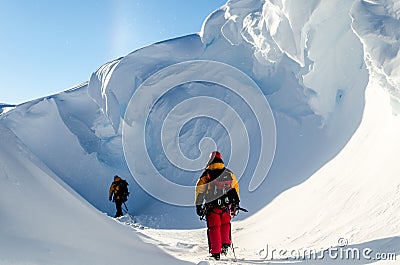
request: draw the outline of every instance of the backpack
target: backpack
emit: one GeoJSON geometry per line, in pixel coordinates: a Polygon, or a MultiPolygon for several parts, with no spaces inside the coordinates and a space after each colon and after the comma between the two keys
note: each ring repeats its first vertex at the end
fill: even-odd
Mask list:
{"type": "Polygon", "coordinates": [[[116,200],[121,200],[122,202],[126,202],[130,193],[129,193],[128,189],[128,185],[129,185],[126,180],[125,180],[122,179],[116,182],[115,183],[114,194],[114,198],[118,199],[116,200]]]}
{"type": "Polygon", "coordinates": [[[236,190],[232,186],[233,179],[229,170],[225,169],[217,178],[209,182],[209,189],[208,200],[206,200],[211,207],[225,208],[230,204],[239,203],[238,196],[236,190]]]}

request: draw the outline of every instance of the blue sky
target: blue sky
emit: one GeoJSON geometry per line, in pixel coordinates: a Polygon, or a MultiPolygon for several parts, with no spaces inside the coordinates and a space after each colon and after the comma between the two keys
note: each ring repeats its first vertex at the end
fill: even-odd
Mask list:
{"type": "Polygon", "coordinates": [[[31,1],[27,0],[0,0],[0,61],[0,103],[18,104],[33,99],[57,93],[89,79],[91,73],[103,64],[109,61],[125,55],[137,49],[155,42],[200,31],[203,22],[207,15],[225,3],[226,0],[82,0],[66,0],[62,1],[46,0],[31,1]]]}

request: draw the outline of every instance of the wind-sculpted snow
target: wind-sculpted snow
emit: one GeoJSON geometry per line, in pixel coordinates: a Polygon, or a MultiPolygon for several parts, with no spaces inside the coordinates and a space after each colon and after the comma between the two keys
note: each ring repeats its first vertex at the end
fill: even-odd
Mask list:
{"type": "Polygon", "coordinates": [[[367,62],[372,72],[378,75],[383,75],[382,80],[385,80],[388,92],[391,95],[394,112],[399,113],[400,111],[400,21],[400,5],[399,1],[393,0],[385,0],[383,1],[356,1],[351,11],[351,15],[353,19],[353,29],[359,37],[363,44],[367,62]]]}
{"type": "MultiPolygon", "coordinates": [[[[265,2],[262,12],[249,14],[246,18],[242,32],[243,37],[256,48],[255,53],[257,59],[265,64],[272,66],[282,61],[284,54],[295,61],[298,65],[297,69],[292,69],[296,72],[297,85],[315,114],[319,115],[327,121],[332,116],[341,116],[338,112],[338,104],[347,98],[356,99],[350,94],[357,93],[360,97],[367,81],[367,73],[365,69],[363,59],[362,46],[356,35],[352,32],[349,11],[352,5],[351,1],[332,0],[323,2],[319,1],[281,1],[265,2]]],[[[359,109],[362,103],[357,103],[359,109]]]]}
{"type": "MultiPolygon", "coordinates": [[[[238,254],[246,255],[247,249],[258,254],[268,239],[277,245],[302,249],[308,246],[326,247],[344,236],[354,241],[351,246],[383,248],[386,242],[397,243],[400,185],[398,178],[399,121],[393,113],[399,113],[399,49],[399,1],[295,0],[230,0],[206,19],[200,32],[150,45],[103,65],[91,75],[90,80],[64,92],[15,106],[0,104],[0,168],[3,185],[0,211],[7,213],[1,220],[3,229],[15,224],[15,229],[7,231],[6,241],[25,243],[24,227],[38,230],[36,239],[42,241],[41,231],[54,242],[54,233],[46,232],[46,225],[39,225],[37,209],[53,209],[62,220],[64,209],[58,209],[57,201],[65,205],[65,217],[81,213],[99,229],[107,227],[100,224],[105,216],[90,217],[80,195],[101,211],[114,215],[114,204],[108,201],[108,188],[115,174],[128,179],[131,196],[126,204],[136,220],[149,227],[182,228],[205,227],[195,214],[192,204],[195,183],[208,160],[208,154],[215,149],[221,151],[225,163],[239,178],[242,206],[249,210],[249,214],[242,214],[235,220],[245,218],[233,232],[242,246],[238,254]],[[42,183],[55,183],[51,187],[61,192],[44,198],[42,183]],[[21,199],[9,191],[8,184],[21,195],[21,199]],[[11,211],[14,205],[23,211],[11,211]]],[[[164,243],[160,240],[154,242],[174,254],[194,262],[199,262],[198,250],[206,249],[206,242],[190,245],[188,253],[182,253],[181,238],[164,243]]],[[[85,264],[85,253],[99,237],[89,229],[83,253],[75,264],[85,264]]],[[[201,231],[176,233],[173,229],[156,235],[188,236],[183,242],[196,238],[201,231]]],[[[69,235],[80,231],[66,223],[68,231],[59,240],[61,246],[74,244],[69,235]]],[[[128,250],[132,236],[121,231],[117,233],[128,250]]],[[[44,252],[32,247],[37,241],[22,246],[41,257],[44,252]]],[[[51,213],[46,212],[44,223],[54,225],[51,213]]],[[[25,262],[13,248],[12,261],[25,262]]],[[[66,253],[64,248],[59,254],[49,258],[49,264],[66,253]]],[[[45,239],[45,248],[59,249],[45,239]]],[[[396,256],[400,251],[397,247],[390,247],[396,256]]]]}
{"type": "MultiPolygon", "coordinates": [[[[364,106],[364,90],[369,78],[367,66],[375,64],[377,69],[383,69],[388,83],[392,84],[396,80],[396,54],[386,53],[384,48],[372,49],[367,42],[371,27],[364,20],[373,21],[362,14],[375,15],[367,10],[377,10],[387,18],[383,21],[387,33],[376,39],[375,45],[390,40],[391,47],[398,47],[398,35],[389,33],[396,25],[397,5],[388,3],[382,8],[360,1],[269,1],[243,0],[231,1],[210,15],[204,23],[200,33],[160,42],[143,48],[105,64],[92,74],[90,81],[63,93],[26,103],[1,116],[2,122],[12,129],[25,144],[68,184],[98,208],[111,214],[115,210],[103,195],[113,174],[120,174],[128,179],[136,201],[129,200],[128,205],[137,215],[152,216],[150,225],[179,226],[194,226],[189,218],[178,218],[171,212],[178,212],[185,216],[192,216],[192,209],[164,204],[189,205],[191,191],[207,160],[208,153],[217,148],[222,152],[226,165],[234,171],[240,180],[243,203],[253,212],[261,209],[283,191],[301,183],[341,151],[360,123],[364,106]],[[151,185],[159,182],[158,176],[168,184],[186,187],[174,201],[155,194],[166,189],[165,185],[151,185]],[[240,76],[245,77],[258,87],[257,94],[247,93],[240,81],[240,76]],[[57,124],[50,129],[52,137],[46,137],[42,134],[45,124],[57,124]],[[189,66],[167,75],[159,75],[177,66],[189,66]],[[189,62],[208,62],[194,71],[189,62]],[[225,65],[240,75],[218,69],[217,65],[225,65]],[[154,87],[168,85],[162,93],[154,87]],[[94,189],[87,188],[88,183],[98,183],[94,189]],[[53,154],[62,154],[62,163],[53,154]],[[237,80],[227,85],[224,80],[237,80]],[[190,78],[176,82],[182,76],[190,78]],[[371,50],[373,55],[364,55],[371,50]]],[[[393,85],[390,91],[395,96],[397,91],[393,85]]]]}
{"type": "Polygon", "coordinates": [[[226,150],[227,159],[232,165],[232,169],[241,177],[248,166],[245,161],[249,161],[250,152],[257,148],[249,144],[251,140],[256,143],[260,154],[251,165],[255,169],[254,177],[250,180],[249,191],[255,190],[264,180],[273,161],[276,141],[276,134],[274,119],[269,105],[259,88],[247,75],[228,65],[211,61],[202,61],[198,60],[172,65],[155,74],[146,80],[136,91],[129,104],[124,118],[126,122],[123,131],[123,142],[126,159],[136,181],[151,195],[162,201],[176,205],[187,206],[193,205],[193,194],[194,186],[188,186],[178,185],[164,178],[171,170],[163,168],[156,168],[169,163],[175,176],[186,176],[182,178],[175,177],[172,181],[189,179],[193,184],[193,178],[187,178],[191,172],[198,172],[204,168],[204,161],[208,159],[208,154],[213,150],[226,150]],[[185,125],[196,119],[204,126],[212,128],[212,121],[216,121],[216,127],[226,132],[228,138],[219,136],[218,130],[207,129],[206,132],[217,132],[216,138],[205,135],[199,143],[196,133],[193,129],[184,129],[185,125]],[[194,94],[189,98],[176,94],[179,102],[164,99],[176,86],[194,94]],[[236,94],[237,101],[224,102],[225,98],[217,99],[222,87],[222,93],[236,94]],[[209,83],[208,87],[194,84],[195,91],[190,88],[183,88],[182,85],[192,82],[209,83]],[[195,155],[193,143],[198,143],[199,156],[195,160],[185,157],[195,155]],[[181,145],[191,147],[186,154],[181,151],[181,145]],[[242,100],[246,106],[240,106],[237,100],[242,100]],[[149,122],[149,132],[146,132],[146,122],[149,122]],[[161,162],[163,158],[164,153],[166,162],[161,162]],[[209,93],[212,88],[214,96],[209,93]],[[149,158],[142,156],[147,153],[149,158]],[[152,158],[158,163],[152,163],[152,158]],[[162,113],[157,113],[160,108],[162,113]],[[150,142],[150,147],[145,145],[150,142]],[[163,103],[157,104],[158,100],[163,103]],[[151,116],[150,112],[156,113],[151,116]],[[202,93],[203,88],[206,92],[202,93]]]}
{"type": "Polygon", "coordinates": [[[249,207],[257,210],[282,191],[307,179],[311,174],[339,152],[356,129],[361,119],[364,103],[364,91],[368,78],[368,72],[364,63],[362,44],[352,30],[349,12],[353,3],[346,1],[331,1],[323,4],[319,1],[308,1],[298,13],[300,3],[296,1],[280,1],[268,2],[250,0],[246,1],[231,1],[208,17],[199,35],[195,34],[154,44],[100,67],[91,77],[87,91],[107,116],[117,135],[122,135],[125,157],[132,176],[150,195],[168,203],[187,205],[193,200],[190,196],[197,178],[206,162],[208,153],[217,148],[223,153],[227,166],[236,172],[241,181],[245,197],[260,202],[249,207]],[[262,125],[269,117],[257,111],[257,104],[246,99],[246,94],[217,83],[227,78],[235,78],[229,72],[217,71],[211,63],[193,71],[190,67],[152,80],[153,76],[175,65],[184,65],[191,61],[207,61],[229,65],[239,71],[257,85],[262,93],[255,98],[267,101],[272,110],[275,124],[266,132],[262,125]],[[166,200],[165,188],[169,185],[181,187],[182,191],[166,188],[175,195],[166,200]],[[231,122],[236,116],[241,118],[243,127],[231,122]],[[276,126],[277,142],[265,139],[274,135],[276,126]],[[192,77],[187,80],[175,81],[180,75],[192,77]],[[168,86],[161,93],[154,86],[168,86]],[[222,106],[229,105],[234,112],[222,106]],[[165,183],[157,187],[153,183],[165,183]],[[211,73],[213,80],[206,79],[211,73]],[[185,103],[192,107],[183,107],[185,103]],[[241,139],[239,145],[235,139],[241,139]]]}

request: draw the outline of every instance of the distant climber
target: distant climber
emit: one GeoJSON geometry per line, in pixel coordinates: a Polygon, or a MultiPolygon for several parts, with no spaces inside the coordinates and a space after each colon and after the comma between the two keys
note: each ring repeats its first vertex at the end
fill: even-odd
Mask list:
{"type": "Polygon", "coordinates": [[[239,208],[240,197],[239,196],[239,185],[235,176],[230,170],[225,167],[221,154],[217,151],[211,153],[205,170],[196,183],[195,198],[196,211],[202,220],[205,216],[207,224],[207,231],[209,248],[209,252],[214,259],[219,260],[221,253],[226,255],[228,250],[231,245],[231,216],[234,216],[239,208]]]}
{"type": "Polygon", "coordinates": [[[109,191],[109,201],[111,201],[115,202],[117,212],[116,213],[114,217],[116,218],[121,216],[123,215],[122,208],[122,204],[126,202],[130,193],[129,193],[128,189],[128,185],[127,181],[121,178],[117,175],[115,177],[114,175],[114,180],[111,185],[109,191]]]}

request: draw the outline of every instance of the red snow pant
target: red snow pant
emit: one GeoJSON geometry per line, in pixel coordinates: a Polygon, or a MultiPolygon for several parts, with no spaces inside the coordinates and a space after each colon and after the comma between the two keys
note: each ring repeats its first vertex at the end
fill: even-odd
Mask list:
{"type": "Polygon", "coordinates": [[[230,212],[226,210],[223,210],[219,208],[211,208],[208,212],[206,217],[207,225],[207,232],[209,248],[209,252],[212,254],[221,253],[222,245],[225,244],[231,244],[231,225],[230,221],[231,219],[230,212]]]}

